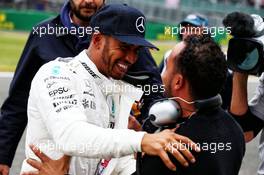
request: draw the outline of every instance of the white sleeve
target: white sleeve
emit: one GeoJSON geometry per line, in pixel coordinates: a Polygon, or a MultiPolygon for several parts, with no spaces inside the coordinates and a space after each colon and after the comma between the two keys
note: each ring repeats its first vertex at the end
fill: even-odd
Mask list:
{"type": "Polygon", "coordinates": [[[83,156],[93,158],[103,158],[118,157],[132,154],[132,153],[141,151],[141,141],[145,133],[146,132],[137,132],[126,129],[105,129],[92,124],[88,123],[87,117],[84,113],[84,109],[82,105],[81,99],[76,87],[77,82],[82,80],[74,78],[71,72],[61,68],[59,69],[59,73],[55,71],[57,78],[49,78],[53,76],[49,74],[53,68],[49,68],[41,71],[41,72],[32,83],[32,92],[36,98],[36,105],[45,123],[49,133],[56,144],[56,147],[65,154],[73,156],[83,156]]]}
{"type": "Polygon", "coordinates": [[[119,175],[129,175],[133,174],[136,170],[136,161],[134,157],[134,155],[130,155],[128,156],[124,156],[126,157],[119,158],[116,166],[114,172],[119,175]]]}
{"type": "Polygon", "coordinates": [[[107,164],[107,168],[103,171],[103,175],[129,175],[133,174],[136,170],[136,161],[134,157],[134,155],[130,155],[128,156],[127,156],[119,158],[111,159],[108,165],[107,164]]]}

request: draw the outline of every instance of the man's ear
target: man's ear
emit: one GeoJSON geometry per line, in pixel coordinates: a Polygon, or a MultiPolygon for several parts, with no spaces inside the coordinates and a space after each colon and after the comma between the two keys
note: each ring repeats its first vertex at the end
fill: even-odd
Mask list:
{"type": "Polygon", "coordinates": [[[178,73],[174,76],[174,77],[172,81],[173,90],[176,90],[177,91],[182,88],[184,84],[184,80],[182,75],[178,73]]]}
{"type": "Polygon", "coordinates": [[[92,40],[91,41],[94,46],[96,49],[100,49],[103,45],[104,39],[103,40],[103,35],[99,33],[94,33],[92,36],[92,40]]]}

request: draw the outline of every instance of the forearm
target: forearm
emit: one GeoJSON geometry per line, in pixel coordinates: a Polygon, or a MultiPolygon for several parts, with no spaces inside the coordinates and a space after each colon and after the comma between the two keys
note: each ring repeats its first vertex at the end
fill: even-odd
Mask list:
{"type": "Polygon", "coordinates": [[[231,101],[230,112],[238,116],[242,115],[246,113],[248,109],[247,90],[247,85],[248,75],[236,72],[234,72],[233,79],[232,100],[231,98],[231,101]]]}
{"type": "Polygon", "coordinates": [[[62,149],[61,151],[68,155],[75,156],[81,156],[93,158],[102,158],[119,157],[131,154],[135,152],[141,151],[141,141],[145,133],[143,132],[136,132],[131,130],[125,129],[118,129],[102,128],[84,121],[77,121],[73,123],[69,121],[68,125],[65,120],[62,126],[58,127],[54,127],[53,132],[53,136],[54,140],[58,146],[62,149]]]}
{"type": "Polygon", "coordinates": [[[248,111],[243,115],[238,116],[231,113],[231,114],[234,118],[240,125],[242,128],[244,132],[252,131],[255,137],[263,127],[263,121],[257,117],[253,114],[252,113],[249,108],[248,111]]]}
{"type": "Polygon", "coordinates": [[[263,126],[263,121],[261,120],[253,114],[249,108],[248,103],[247,84],[248,76],[249,75],[240,73],[234,72],[233,81],[233,87],[231,104],[230,108],[230,112],[231,114],[234,118],[240,125],[245,133],[245,134],[250,132],[252,133],[251,136],[252,138],[248,139],[247,140],[246,134],[245,137],[247,141],[249,141],[256,136],[262,128],[263,126]]]}

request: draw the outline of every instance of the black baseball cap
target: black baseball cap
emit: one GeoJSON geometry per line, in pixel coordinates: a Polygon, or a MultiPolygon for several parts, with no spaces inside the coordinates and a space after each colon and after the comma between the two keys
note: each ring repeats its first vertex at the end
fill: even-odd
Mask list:
{"type": "Polygon", "coordinates": [[[145,28],[146,30],[145,21],[145,16],[140,11],[135,8],[128,6],[125,4],[108,4],[101,8],[92,18],[90,22],[90,26],[94,28],[97,27],[101,34],[109,35],[122,42],[134,45],[157,49],[158,51],[158,48],[149,42],[145,38],[145,28]]]}

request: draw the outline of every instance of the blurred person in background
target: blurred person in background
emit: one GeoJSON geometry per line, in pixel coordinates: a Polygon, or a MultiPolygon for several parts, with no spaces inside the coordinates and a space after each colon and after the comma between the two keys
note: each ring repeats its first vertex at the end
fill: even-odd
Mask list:
{"type": "Polygon", "coordinates": [[[165,5],[166,8],[175,9],[177,9],[179,7],[180,1],[181,0],[166,0],[165,5]]]}
{"type": "MultiPolygon", "coordinates": [[[[77,32],[74,34],[63,32],[39,36],[40,29],[45,27],[46,31],[48,27],[53,28],[64,27],[68,29],[74,29],[77,31],[82,27],[88,27],[91,18],[94,13],[104,5],[105,1],[103,0],[70,0],[65,3],[61,10],[59,15],[54,18],[42,22],[33,28],[30,34],[17,66],[13,79],[11,83],[8,96],[1,107],[0,120],[0,174],[4,175],[8,175],[19,141],[27,124],[27,107],[30,85],[35,74],[42,65],[58,57],[74,57],[84,49],[86,48],[89,43],[89,35],[81,35],[77,32]]],[[[148,49],[140,49],[137,62],[129,69],[127,74],[138,74],[138,72],[143,72],[150,75],[148,79],[141,81],[136,81],[130,77],[126,78],[127,82],[136,85],[140,84],[155,85],[159,86],[161,83],[161,78],[157,69],[156,64],[151,55],[148,49]]],[[[143,95],[144,105],[141,110],[141,117],[143,118],[147,115],[148,107],[154,99],[163,97],[162,92],[151,92],[150,95],[143,95]]]]}
{"type": "Polygon", "coordinates": [[[247,0],[247,4],[251,6],[253,6],[257,9],[262,8],[264,7],[264,0],[247,0]]]}
{"type": "MultiPolygon", "coordinates": [[[[198,14],[189,14],[189,15],[185,17],[183,21],[180,22],[178,28],[183,30],[179,30],[178,37],[180,41],[184,39],[188,36],[193,34],[198,35],[202,34],[203,28],[204,27],[208,27],[208,20],[204,15],[198,14]]],[[[166,65],[166,60],[170,54],[172,50],[172,49],[165,52],[164,57],[159,66],[159,68],[161,75],[164,71],[165,73],[166,65]]]]}

